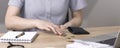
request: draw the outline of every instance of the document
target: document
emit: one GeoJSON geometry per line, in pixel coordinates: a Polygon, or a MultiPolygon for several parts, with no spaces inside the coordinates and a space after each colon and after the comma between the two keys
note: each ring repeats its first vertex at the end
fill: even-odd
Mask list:
{"type": "Polygon", "coordinates": [[[105,44],[98,43],[94,42],[85,41],[79,40],[74,40],[74,43],[66,45],[66,48],[114,48],[112,46],[105,44]]]}

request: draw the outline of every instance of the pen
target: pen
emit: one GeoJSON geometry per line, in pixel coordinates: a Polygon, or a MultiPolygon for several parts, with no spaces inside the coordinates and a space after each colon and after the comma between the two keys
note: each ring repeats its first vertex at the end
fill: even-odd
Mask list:
{"type": "Polygon", "coordinates": [[[24,35],[26,33],[23,32],[19,34],[14,38],[18,38],[24,35]]]}

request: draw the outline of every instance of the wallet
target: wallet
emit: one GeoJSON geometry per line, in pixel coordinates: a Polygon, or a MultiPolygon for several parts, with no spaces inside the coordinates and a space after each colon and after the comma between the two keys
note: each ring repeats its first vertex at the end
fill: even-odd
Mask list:
{"type": "Polygon", "coordinates": [[[73,34],[91,34],[89,32],[84,29],[80,27],[70,27],[66,28],[69,29],[67,30],[73,34]]]}

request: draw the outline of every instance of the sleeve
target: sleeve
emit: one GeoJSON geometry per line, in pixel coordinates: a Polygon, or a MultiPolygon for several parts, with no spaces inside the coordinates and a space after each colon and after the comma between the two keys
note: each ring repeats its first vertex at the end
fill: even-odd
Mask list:
{"type": "Polygon", "coordinates": [[[68,5],[70,5],[70,9],[73,11],[79,10],[82,9],[86,7],[86,3],[85,0],[70,0],[70,4],[68,5]]]}
{"type": "Polygon", "coordinates": [[[9,0],[8,5],[13,6],[19,7],[20,8],[23,6],[24,2],[24,0],[9,0]]]}

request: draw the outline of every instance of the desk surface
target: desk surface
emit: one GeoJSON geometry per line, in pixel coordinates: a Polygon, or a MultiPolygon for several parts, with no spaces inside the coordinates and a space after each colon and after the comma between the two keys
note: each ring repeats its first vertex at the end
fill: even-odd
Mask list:
{"type": "MultiPolygon", "coordinates": [[[[26,44],[26,43],[18,43],[21,44],[25,46],[25,48],[65,48],[67,44],[71,43],[71,42],[68,42],[67,37],[71,37],[75,39],[83,39],[84,38],[85,39],[85,38],[91,38],[91,37],[100,36],[100,35],[104,35],[104,34],[113,33],[113,32],[118,32],[119,29],[120,29],[120,26],[109,26],[109,27],[94,27],[94,28],[86,28],[87,31],[89,31],[90,33],[89,35],[73,35],[73,34],[67,32],[67,37],[57,36],[53,34],[50,34],[45,32],[40,32],[39,35],[33,43],[26,44]],[[73,37],[73,36],[75,36],[73,37]]],[[[7,43],[0,43],[0,48],[7,48],[8,45],[7,43]]],[[[4,33],[0,33],[0,36],[2,36],[4,33]]]]}

